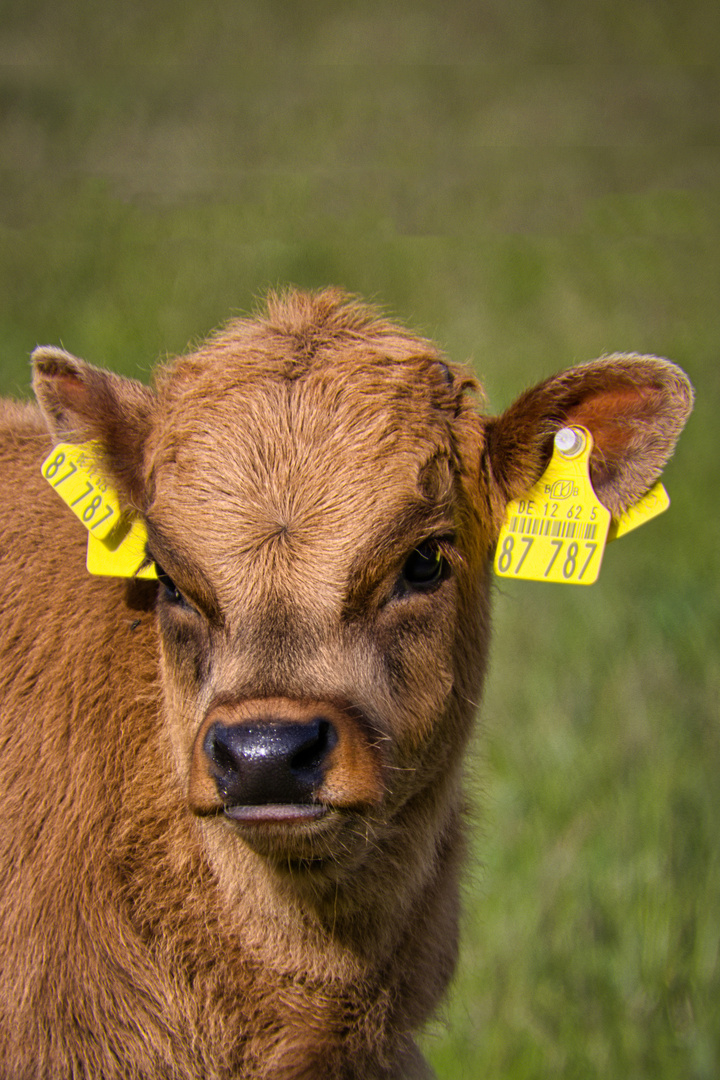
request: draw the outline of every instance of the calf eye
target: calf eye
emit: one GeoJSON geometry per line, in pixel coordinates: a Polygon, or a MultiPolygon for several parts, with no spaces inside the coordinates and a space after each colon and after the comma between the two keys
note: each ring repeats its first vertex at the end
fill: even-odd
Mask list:
{"type": "Polygon", "coordinates": [[[408,557],[402,571],[402,583],[407,587],[416,591],[429,590],[447,577],[449,572],[449,566],[441,551],[437,542],[429,540],[418,545],[408,557]]]}
{"type": "Polygon", "coordinates": [[[165,591],[166,598],[172,603],[177,604],[185,604],[186,602],[182,594],[170,577],[156,561],[154,561],[155,568],[158,580],[165,591]]]}

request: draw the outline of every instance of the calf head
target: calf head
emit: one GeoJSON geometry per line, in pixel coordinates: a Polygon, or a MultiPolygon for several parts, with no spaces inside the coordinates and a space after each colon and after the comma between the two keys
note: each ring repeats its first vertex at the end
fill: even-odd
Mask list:
{"type": "Polygon", "coordinates": [[[590,472],[597,495],[615,514],[633,504],[657,478],[691,409],[692,391],[682,371],[666,361],[636,356],[614,356],[572,369],[527,392],[500,417],[485,417],[476,407],[474,379],[444,361],[434,347],[333,291],[272,297],[258,320],[236,320],[193,352],[158,370],[152,389],[95,368],[57,349],[41,348],[34,355],[34,388],[53,436],[70,441],[100,440],[107,475],[148,526],[147,558],[156,564],[159,581],[156,608],[171,769],[188,808],[227,852],[247,844],[269,862],[342,877],[376,856],[393,834],[432,849],[460,811],[460,763],[481,689],[487,651],[490,560],[506,504],[533,485],[549,461],[554,433],[567,423],[585,426],[594,438],[590,472]]]}

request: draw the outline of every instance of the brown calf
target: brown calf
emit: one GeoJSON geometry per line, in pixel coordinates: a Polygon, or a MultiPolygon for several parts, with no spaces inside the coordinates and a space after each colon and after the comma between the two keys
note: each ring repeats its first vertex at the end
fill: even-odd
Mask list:
{"type": "Polygon", "coordinates": [[[5,403],[1,415],[0,663],[0,1074],[5,1080],[247,1078],[270,1080],[422,1077],[430,1074],[411,1037],[437,1006],[453,972],[457,952],[458,876],[462,855],[462,761],[483,679],[488,640],[489,562],[507,500],[520,496],[543,473],[557,428],[575,422],[593,433],[592,479],[599,498],[615,513],[635,502],[661,472],[691,407],[691,388],[680,370],[664,360],[620,355],[572,369],[529,391],[497,419],[482,416],[473,404],[473,379],[443,361],[433,346],[330,291],[271,298],[263,318],[235,321],[192,353],[160,369],[152,389],[89,366],[60,350],[42,347],[34,354],[34,387],[40,407],[5,403]],[[39,475],[52,441],[101,441],[104,472],[148,528],[147,559],[156,564],[160,583],[92,577],[85,570],[86,531],[39,475]]]}

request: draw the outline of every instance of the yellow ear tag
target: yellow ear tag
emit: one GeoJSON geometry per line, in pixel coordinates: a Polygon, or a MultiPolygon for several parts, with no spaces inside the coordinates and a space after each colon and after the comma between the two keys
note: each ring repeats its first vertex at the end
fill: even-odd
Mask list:
{"type": "Polygon", "coordinates": [[[91,574],[103,576],[130,577],[145,579],[156,579],[157,575],[154,564],[148,564],[146,553],[147,532],[144,524],[139,518],[133,521],[125,519],[125,530],[120,529],[106,540],[101,540],[90,533],[88,537],[87,568],[91,574]]]}
{"type": "Polygon", "coordinates": [[[41,471],[44,478],[88,530],[87,568],[90,573],[109,576],[152,578],[157,576],[153,565],[143,567],[146,557],[145,545],[147,537],[144,523],[122,508],[118,494],[105,480],[97,464],[100,456],[96,442],[81,444],[58,444],[42,464],[41,471]]]}
{"type": "Polygon", "coordinates": [[[670,506],[670,499],[662,483],[657,482],[638,502],[617,518],[612,518],[608,535],[608,542],[621,537],[665,511],[670,506]]]}
{"type": "Polygon", "coordinates": [[[598,499],[589,478],[589,459],[593,444],[591,434],[582,427],[562,428],[555,436],[553,455],[543,476],[525,496],[508,504],[495,555],[494,568],[498,576],[538,581],[580,585],[590,585],[597,580],[610,525],[611,513],[598,499]]]}

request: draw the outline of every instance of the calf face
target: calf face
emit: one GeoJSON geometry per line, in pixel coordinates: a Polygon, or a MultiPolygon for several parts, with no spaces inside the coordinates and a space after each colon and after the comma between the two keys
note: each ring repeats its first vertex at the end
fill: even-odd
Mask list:
{"type": "Polygon", "coordinates": [[[158,606],[166,711],[179,783],[189,807],[218,832],[229,860],[239,837],[282,865],[304,859],[319,873],[329,859],[334,882],[344,862],[350,867],[374,851],[374,833],[421,795],[441,804],[453,787],[481,677],[486,635],[489,551],[493,527],[481,472],[482,432],[466,396],[471,380],[449,368],[427,344],[374,322],[360,311],[327,297],[277,305],[274,324],[235,324],[198,352],[161,372],[154,395],[100,374],[49,349],[36,355],[36,391],[59,436],[98,435],[106,447],[108,471],[148,523],[148,554],[160,576],[158,606]]]}
{"type": "MultiPolygon", "coordinates": [[[[297,978],[326,970],[321,953],[349,949],[348,973],[368,989],[371,968],[394,1003],[387,1013],[402,1036],[433,1009],[453,969],[462,806],[461,763],[481,689],[487,648],[491,557],[506,504],[532,486],[548,463],[555,431],[568,424],[582,425],[594,436],[591,475],[598,497],[616,514],[633,504],[659,475],[691,408],[691,388],[681,371],[666,361],[621,355],[575,368],[525,393],[502,417],[484,417],[475,405],[475,381],[443,360],[434,347],[334,292],[273,297],[263,318],[235,321],[192,353],[159,370],[152,389],[98,370],[57,349],[42,348],[34,354],[35,392],[55,439],[100,442],[103,469],[148,529],[147,555],[159,578],[156,606],[163,712],[157,723],[170,752],[158,760],[156,784],[174,790],[179,813],[192,817],[233,927],[250,887],[249,875],[263,875],[263,896],[276,889],[299,899],[297,945],[288,962],[297,978]],[[317,933],[308,937],[307,920],[317,920],[317,933]]],[[[417,1061],[386,1035],[385,1070],[357,1075],[401,1075],[388,1061],[417,1061]]],[[[267,969],[281,961],[266,954],[267,969]]]]}

